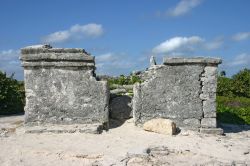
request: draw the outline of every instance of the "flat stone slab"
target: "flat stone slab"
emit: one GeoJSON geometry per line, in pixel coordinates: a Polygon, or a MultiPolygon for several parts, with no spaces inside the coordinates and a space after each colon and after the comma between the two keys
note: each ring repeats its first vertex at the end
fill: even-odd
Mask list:
{"type": "Polygon", "coordinates": [[[75,62],[69,61],[62,61],[58,62],[57,60],[57,62],[53,61],[54,62],[50,61],[51,62],[45,61],[25,61],[23,62],[22,63],[22,67],[62,67],[60,68],[65,67],[77,67],[88,68],[92,69],[90,68],[95,68],[95,66],[94,62],[90,63],[78,61],[73,61],[75,62]]]}
{"type": "Polygon", "coordinates": [[[219,128],[200,128],[200,133],[207,134],[221,135],[225,134],[224,133],[223,129],[219,128]]]}
{"type": "Polygon", "coordinates": [[[29,46],[21,49],[21,55],[20,60],[25,61],[70,61],[85,61],[94,62],[94,57],[92,56],[83,49],[77,48],[53,48],[49,45],[36,45],[34,46],[29,46]]]}
{"type": "Polygon", "coordinates": [[[83,49],[79,48],[53,48],[52,46],[48,45],[44,44],[46,45],[34,45],[25,47],[21,49],[21,53],[24,54],[31,54],[35,53],[33,54],[42,53],[52,53],[50,52],[55,53],[85,53],[87,52],[83,49]]]}
{"type": "Polygon", "coordinates": [[[78,133],[76,132],[83,133],[95,134],[99,134],[101,133],[103,129],[103,126],[104,125],[96,123],[98,124],[85,124],[67,125],[50,125],[32,126],[25,126],[25,133],[78,133]]]}
{"type": "Polygon", "coordinates": [[[183,64],[215,64],[217,65],[222,63],[222,60],[220,58],[216,58],[202,57],[187,58],[177,57],[165,57],[163,60],[163,64],[167,65],[171,65],[172,63],[172,65],[176,64],[174,65],[183,64]]]}

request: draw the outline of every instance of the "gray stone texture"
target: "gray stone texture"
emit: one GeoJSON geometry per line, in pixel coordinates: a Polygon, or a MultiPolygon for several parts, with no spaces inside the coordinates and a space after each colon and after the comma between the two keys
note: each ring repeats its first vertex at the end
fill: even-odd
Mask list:
{"type": "Polygon", "coordinates": [[[23,48],[21,51],[21,57],[22,65],[24,68],[24,75],[26,96],[25,117],[25,123],[27,126],[31,126],[53,124],[67,125],[78,124],[107,124],[108,120],[109,89],[106,81],[97,81],[94,76],[95,66],[94,57],[91,56],[82,49],[71,49],[53,48],[47,45],[42,45],[40,46],[34,46],[23,48]]]}
{"type": "Polygon", "coordinates": [[[217,66],[207,66],[204,68],[204,72],[201,77],[202,88],[202,92],[200,96],[203,101],[203,107],[204,117],[207,118],[215,118],[216,116],[216,98],[217,80],[217,66]]]}
{"type": "Polygon", "coordinates": [[[148,69],[148,74],[151,78],[139,85],[136,85],[134,90],[134,115],[136,124],[138,123],[142,123],[153,118],[157,118],[162,117],[174,120],[177,124],[177,126],[182,124],[184,119],[189,119],[193,118],[197,119],[201,119],[203,114],[202,109],[202,102],[199,96],[201,92],[200,86],[199,75],[203,72],[203,67],[199,65],[189,66],[190,65],[176,66],[171,66],[163,65],[148,69]]]}
{"type": "Polygon", "coordinates": [[[214,128],[218,127],[217,126],[216,118],[205,118],[201,119],[201,126],[205,128],[210,128],[210,127],[214,128]]]}
{"type": "Polygon", "coordinates": [[[172,119],[177,125],[177,127],[184,127],[194,129],[200,128],[202,125],[208,127],[216,127],[216,108],[215,101],[216,97],[217,71],[217,66],[222,60],[215,58],[200,58],[165,58],[162,65],[156,65],[149,68],[143,75],[144,82],[140,84],[138,83],[134,86],[133,113],[136,125],[140,125],[151,119],[158,118],[163,118],[172,119]]]}
{"type": "Polygon", "coordinates": [[[172,57],[165,57],[163,60],[163,64],[167,65],[171,65],[186,64],[198,64],[213,65],[217,65],[223,62],[222,61],[220,58],[201,57],[186,58],[172,57]]]}
{"type": "Polygon", "coordinates": [[[223,129],[219,128],[200,128],[199,132],[200,130],[200,133],[207,134],[221,135],[225,134],[224,133],[223,129]]]}
{"type": "Polygon", "coordinates": [[[54,125],[50,125],[32,126],[26,126],[25,131],[25,133],[78,133],[76,132],[81,133],[98,134],[99,134],[102,132],[103,128],[103,124],[83,124],[65,125],[56,125],[52,124],[54,125]]]}

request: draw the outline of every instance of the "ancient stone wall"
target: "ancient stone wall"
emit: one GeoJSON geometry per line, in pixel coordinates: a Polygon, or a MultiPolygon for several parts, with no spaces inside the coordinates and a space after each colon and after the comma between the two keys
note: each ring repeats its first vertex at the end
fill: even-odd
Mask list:
{"type": "Polygon", "coordinates": [[[177,126],[192,129],[197,129],[201,128],[201,132],[207,128],[217,128],[216,119],[216,105],[215,101],[216,99],[217,77],[217,66],[221,63],[221,59],[209,58],[165,58],[163,64],[164,65],[153,65],[143,74],[144,82],[140,84],[138,82],[134,87],[133,110],[134,121],[136,125],[142,124],[147,121],[154,118],[167,118],[172,120],[177,123],[177,126]]]}
{"type": "MultiPolygon", "coordinates": [[[[21,50],[21,59],[24,70],[24,76],[26,97],[25,116],[25,122],[26,126],[43,126],[57,124],[54,126],[68,125],[58,129],[59,131],[64,130],[72,125],[93,124],[96,129],[107,125],[109,117],[109,103],[111,107],[110,111],[113,118],[130,118],[130,98],[120,97],[114,98],[109,102],[109,89],[106,81],[97,81],[95,77],[95,59],[82,49],[73,49],[53,48],[48,45],[39,45],[37,46],[26,47],[21,50]]],[[[154,59],[151,59],[151,67],[141,75],[145,82],[134,84],[134,95],[132,103],[133,111],[133,117],[136,125],[142,124],[149,120],[156,118],[167,118],[172,120],[176,123],[178,127],[184,127],[190,129],[198,129],[202,132],[208,133],[217,127],[216,120],[216,104],[217,72],[217,66],[221,63],[221,59],[211,58],[165,58],[162,65],[155,65],[154,59]]],[[[92,127],[86,126],[77,127],[84,132],[89,132],[92,127]]],[[[53,128],[51,131],[58,130],[53,128]]],[[[69,132],[76,130],[69,130],[69,132]]]]}
{"type": "Polygon", "coordinates": [[[40,45],[38,46],[34,46],[23,48],[21,51],[21,57],[22,65],[24,68],[24,76],[26,96],[25,117],[25,125],[32,126],[54,124],[68,125],[75,124],[106,124],[108,121],[109,90],[106,81],[96,81],[96,78],[94,77],[95,65],[94,57],[91,56],[82,49],[69,49],[53,48],[47,45],[40,45]]]}

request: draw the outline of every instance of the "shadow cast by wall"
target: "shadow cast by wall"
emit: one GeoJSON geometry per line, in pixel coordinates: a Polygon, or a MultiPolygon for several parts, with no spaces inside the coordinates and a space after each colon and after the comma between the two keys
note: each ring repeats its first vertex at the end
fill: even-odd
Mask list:
{"type": "Polygon", "coordinates": [[[221,127],[224,131],[224,133],[236,133],[244,131],[246,131],[250,130],[250,125],[245,124],[247,123],[247,122],[236,114],[235,113],[227,112],[220,112],[216,114],[218,115],[217,116],[218,126],[221,127]]]}
{"type": "Polygon", "coordinates": [[[126,120],[132,118],[132,107],[131,100],[132,102],[132,97],[127,95],[118,95],[112,94],[111,98],[110,99],[110,103],[109,120],[109,129],[116,128],[124,124],[126,120]]]}
{"type": "Polygon", "coordinates": [[[128,119],[114,119],[110,118],[109,121],[109,129],[112,129],[117,128],[123,125],[128,119]]]}
{"type": "Polygon", "coordinates": [[[20,112],[20,113],[6,114],[0,114],[0,118],[9,117],[11,117],[23,115],[26,113],[24,112],[20,112]]]}

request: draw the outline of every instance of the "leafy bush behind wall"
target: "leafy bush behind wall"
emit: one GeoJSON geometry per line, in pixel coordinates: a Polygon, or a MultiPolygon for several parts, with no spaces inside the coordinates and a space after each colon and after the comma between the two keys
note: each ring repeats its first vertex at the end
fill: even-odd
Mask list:
{"type": "Polygon", "coordinates": [[[18,81],[12,77],[15,75],[13,74],[9,77],[4,73],[0,71],[0,114],[3,115],[7,115],[11,114],[22,113],[24,110],[25,95],[23,82],[18,81]]]}

